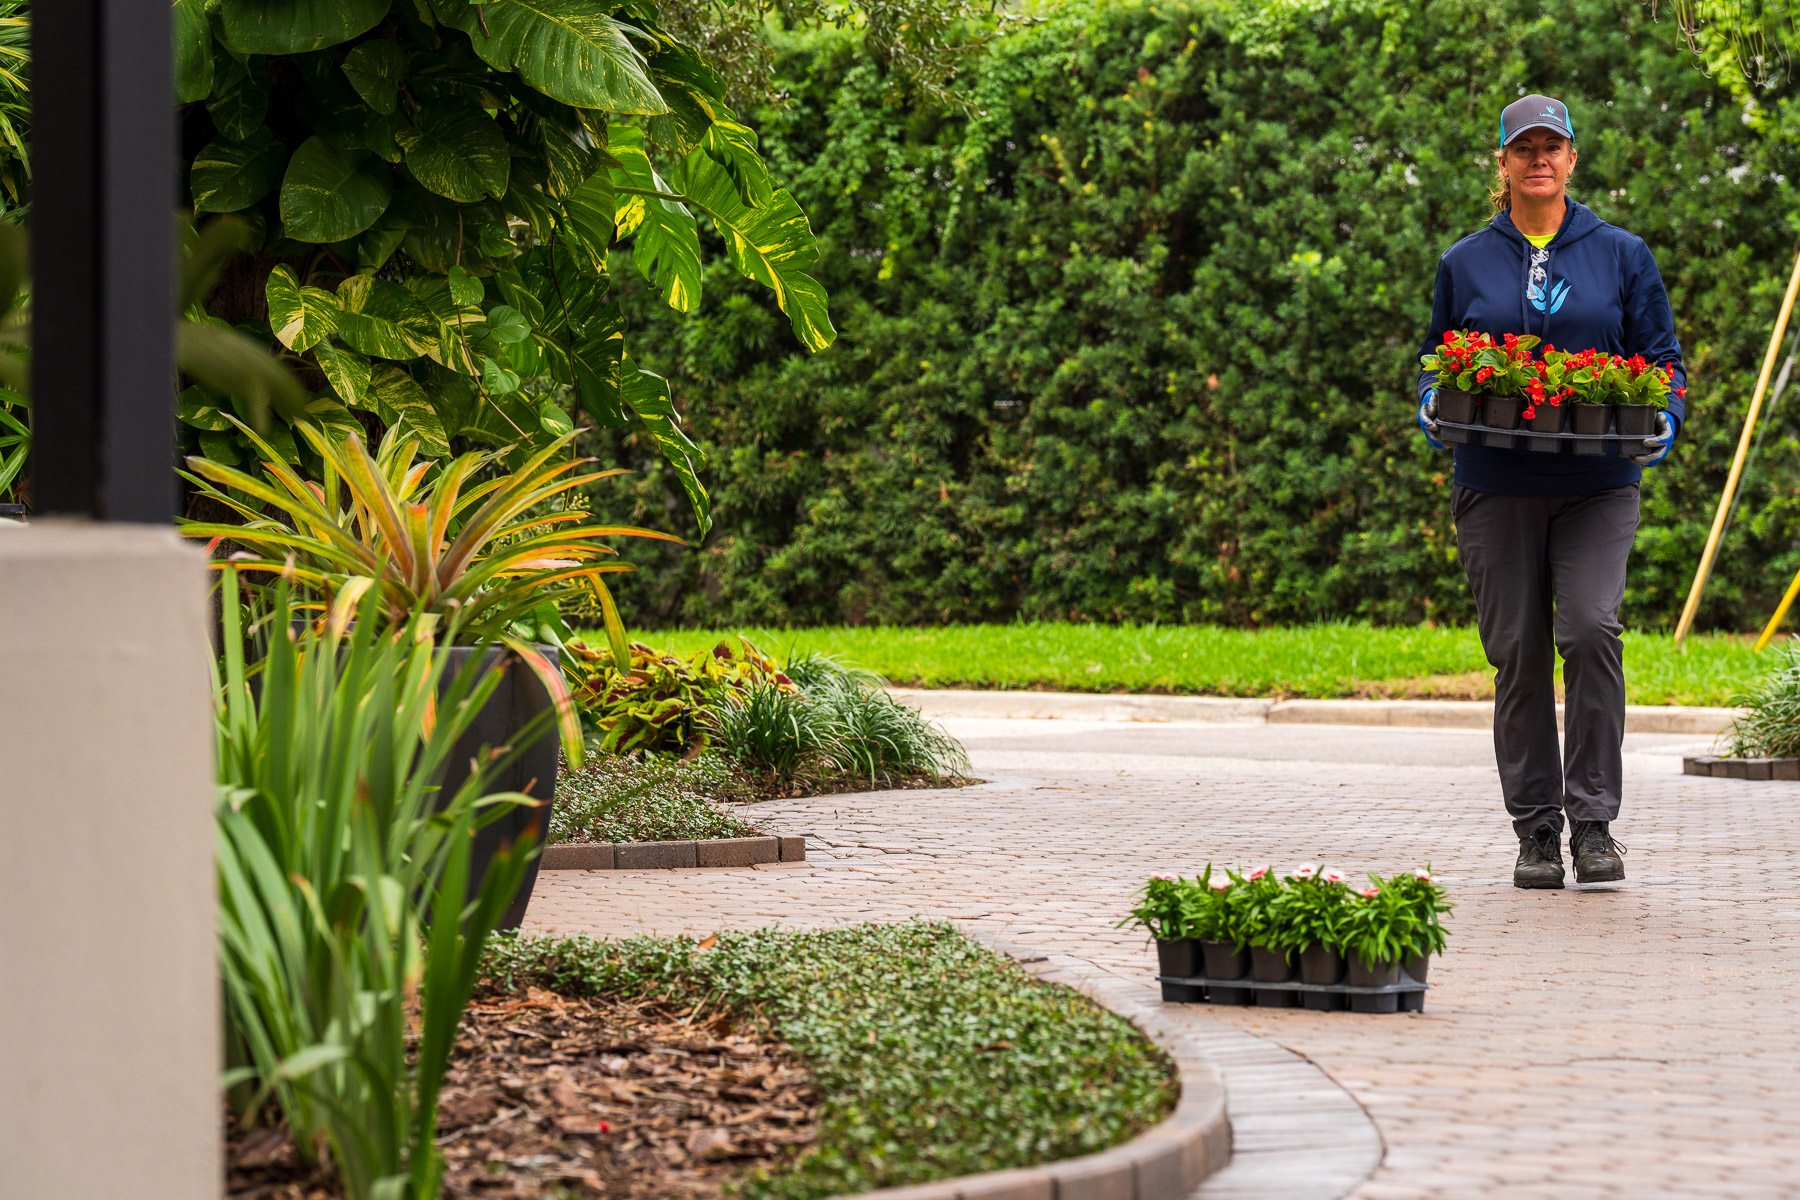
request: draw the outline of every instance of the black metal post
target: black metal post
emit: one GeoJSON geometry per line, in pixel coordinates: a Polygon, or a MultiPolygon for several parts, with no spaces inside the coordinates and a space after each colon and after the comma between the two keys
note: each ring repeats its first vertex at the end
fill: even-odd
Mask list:
{"type": "Polygon", "coordinates": [[[33,288],[33,506],[38,514],[87,515],[114,522],[167,523],[174,513],[174,210],[176,201],[172,26],[170,0],[54,0],[32,5],[33,183],[31,225],[33,288]]]}

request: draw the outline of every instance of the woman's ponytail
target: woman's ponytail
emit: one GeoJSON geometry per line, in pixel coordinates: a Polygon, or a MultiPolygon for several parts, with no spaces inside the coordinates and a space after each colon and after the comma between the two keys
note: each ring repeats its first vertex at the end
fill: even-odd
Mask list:
{"type": "Polygon", "coordinates": [[[1510,183],[1503,165],[1504,150],[1497,150],[1495,154],[1496,182],[1490,193],[1491,201],[1496,212],[1508,209],[1512,206],[1512,197],[1510,183]]]}

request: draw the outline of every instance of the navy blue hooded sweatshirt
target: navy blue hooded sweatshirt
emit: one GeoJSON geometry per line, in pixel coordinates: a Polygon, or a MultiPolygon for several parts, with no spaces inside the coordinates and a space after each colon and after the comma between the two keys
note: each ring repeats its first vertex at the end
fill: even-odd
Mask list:
{"type": "MultiPolygon", "coordinates": [[[[1510,209],[1497,213],[1486,228],[1459,241],[1442,256],[1436,277],[1431,325],[1420,355],[1433,353],[1448,331],[1473,330],[1499,338],[1508,333],[1539,336],[1545,345],[1572,352],[1593,348],[1670,367],[1673,373],[1668,411],[1679,433],[1685,406],[1672,390],[1686,387],[1686,374],[1665,288],[1651,253],[1641,238],[1599,219],[1584,205],[1570,201],[1560,230],[1543,252],[1542,277],[1533,280],[1534,249],[1512,223],[1510,209]]],[[[1513,496],[1552,497],[1584,495],[1638,483],[1643,469],[1615,455],[1590,457],[1493,448],[1470,443],[1455,446],[1454,482],[1472,490],[1513,496]]],[[[1436,386],[1436,371],[1419,372],[1419,399],[1436,386]]]]}

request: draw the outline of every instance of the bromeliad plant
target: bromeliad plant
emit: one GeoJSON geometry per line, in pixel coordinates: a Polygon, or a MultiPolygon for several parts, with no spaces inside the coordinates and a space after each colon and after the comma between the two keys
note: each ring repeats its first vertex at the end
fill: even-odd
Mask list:
{"type": "Polygon", "coordinates": [[[504,755],[480,763],[454,797],[436,789],[455,745],[500,681],[498,672],[470,668],[446,680],[448,657],[434,651],[435,613],[416,612],[392,629],[381,621],[376,596],[366,597],[351,631],[336,624],[290,636],[292,609],[285,588],[276,588],[265,659],[251,663],[235,570],[224,574],[224,658],[216,673],[218,939],[231,1069],[224,1080],[243,1120],[254,1123],[273,1105],[303,1157],[329,1159],[350,1200],[437,1200],[443,1163],[436,1142],[436,1102],[485,943],[524,878],[530,852],[503,848],[490,862],[473,897],[468,896],[474,830],[516,805],[538,803],[517,793],[484,794],[504,755]]]}
{"type": "Polygon", "coordinates": [[[500,468],[509,451],[469,453],[443,465],[415,460],[418,444],[402,422],[389,430],[374,456],[353,433],[340,445],[312,424],[295,426],[325,463],[320,482],[304,479],[273,445],[240,426],[266,458],[263,479],[200,457],[189,458],[190,479],[202,493],[243,516],[244,525],[184,521],[183,534],[246,546],[250,557],[234,556],[234,567],[295,578],[338,607],[357,605],[364,591],[375,591],[386,620],[402,624],[418,613],[442,614],[461,637],[499,637],[514,622],[548,604],[590,590],[603,606],[617,661],[627,661],[622,624],[602,575],[636,569],[598,539],[625,536],[681,542],[675,535],[630,526],[587,524],[585,510],[550,508],[560,498],[622,471],[582,471],[591,460],[562,457],[572,432],[533,452],[519,468],[476,482],[486,469],[500,468]]]}
{"type": "Polygon", "coordinates": [[[740,638],[741,651],[736,653],[726,644],[685,657],[658,651],[640,642],[629,643],[627,668],[580,640],[565,643],[576,703],[600,735],[602,748],[608,754],[626,754],[641,751],[680,753],[705,740],[708,725],[701,716],[710,707],[724,702],[724,690],[741,691],[764,684],[784,693],[797,693],[796,685],[748,641],[740,638]]]}

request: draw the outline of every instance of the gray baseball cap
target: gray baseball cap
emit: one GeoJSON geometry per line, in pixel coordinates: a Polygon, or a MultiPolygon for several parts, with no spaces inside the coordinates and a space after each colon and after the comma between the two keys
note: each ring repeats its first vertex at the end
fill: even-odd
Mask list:
{"type": "Polygon", "coordinates": [[[1556,132],[1573,141],[1574,133],[1566,105],[1559,100],[1539,94],[1529,94],[1506,106],[1501,115],[1501,145],[1505,146],[1527,130],[1541,128],[1556,132]]]}

